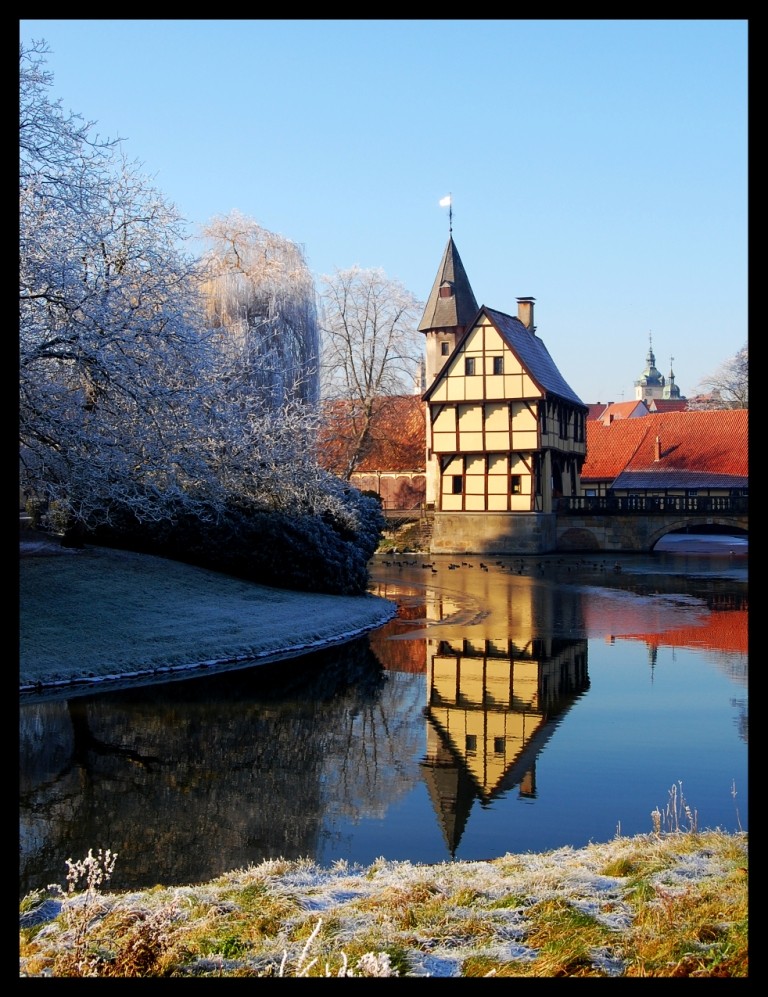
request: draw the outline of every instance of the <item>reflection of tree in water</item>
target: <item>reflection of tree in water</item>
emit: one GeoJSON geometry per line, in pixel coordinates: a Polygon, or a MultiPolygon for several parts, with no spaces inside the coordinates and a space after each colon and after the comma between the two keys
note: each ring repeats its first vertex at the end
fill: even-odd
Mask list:
{"type": "Polygon", "coordinates": [[[73,699],[66,703],[72,730],[72,751],[71,760],[60,775],[66,776],[70,768],[78,766],[87,771],[90,765],[90,756],[109,756],[122,757],[135,764],[150,769],[156,764],[161,762],[161,757],[154,755],[145,755],[134,749],[117,745],[94,736],[90,729],[88,717],[88,705],[83,699],[73,699]]]}
{"type": "Polygon", "coordinates": [[[389,682],[365,638],[349,644],[279,664],[103,696],[84,697],[76,702],[24,707],[22,713],[21,892],[64,879],[66,859],[86,854],[89,848],[110,848],[120,855],[111,884],[116,889],[205,880],[228,870],[276,857],[294,858],[314,854],[330,800],[347,814],[384,806],[401,771],[396,761],[406,747],[399,741],[410,720],[402,711],[403,690],[397,680],[389,682]]]}
{"type": "Polygon", "coordinates": [[[389,806],[400,796],[409,791],[418,780],[418,772],[409,764],[423,738],[423,732],[413,719],[423,712],[424,684],[409,675],[387,672],[385,683],[377,700],[366,704],[356,712],[348,712],[344,717],[344,727],[335,731],[329,728],[323,779],[327,789],[327,810],[349,817],[383,816],[389,806]]]}
{"type": "Polygon", "coordinates": [[[731,705],[736,709],[737,715],[734,721],[740,738],[744,743],[748,743],[748,710],[747,701],[742,699],[730,699],[731,705]]]}

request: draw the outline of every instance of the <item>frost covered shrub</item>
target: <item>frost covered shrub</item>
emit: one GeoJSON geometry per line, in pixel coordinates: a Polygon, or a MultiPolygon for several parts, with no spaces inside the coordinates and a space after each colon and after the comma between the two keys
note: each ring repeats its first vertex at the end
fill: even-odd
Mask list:
{"type": "Polygon", "coordinates": [[[197,563],[263,584],[298,590],[350,595],[363,594],[368,586],[368,562],[379,542],[383,521],[377,506],[350,490],[344,508],[316,514],[293,515],[285,512],[258,512],[242,515],[229,543],[218,543],[214,549],[205,552],[205,560],[197,563]]]}
{"type": "Polygon", "coordinates": [[[357,545],[359,545],[367,561],[376,551],[386,524],[379,496],[366,494],[353,487],[346,486],[343,490],[340,500],[341,512],[335,514],[329,513],[332,523],[342,536],[353,537],[357,545]]]}
{"type": "Polygon", "coordinates": [[[242,507],[234,504],[223,511],[201,516],[182,511],[175,516],[155,522],[138,522],[130,511],[112,511],[109,524],[94,529],[86,536],[86,542],[162,556],[276,587],[333,594],[364,594],[368,583],[368,561],[376,550],[385,522],[378,504],[355,489],[347,487],[329,495],[321,511],[300,514],[242,507]]]}
{"type": "Polygon", "coordinates": [[[282,513],[268,513],[255,516],[245,539],[243,552],[227,558],[232,564],[224,569],[262,583],[293,589],[341,594],[362,594],[368,586],[367,553],[356,541],[356,536],[342,535],[326,517],[306,516],[292,517],[282,513]]]}

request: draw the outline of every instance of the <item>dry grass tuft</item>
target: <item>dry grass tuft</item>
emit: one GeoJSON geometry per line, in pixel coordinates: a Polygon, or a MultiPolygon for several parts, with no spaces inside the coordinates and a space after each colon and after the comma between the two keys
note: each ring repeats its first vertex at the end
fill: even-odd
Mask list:
{"type": "Polygon", "coordinates": [[[636,914],[629,937],[624,944],[627,960],[626,976],[746,977],[748,973],[748,905],[746,868],[735,864],[728,875],[714,883],[697,882],[687,886],[671,886],[658,882],[640,884],[636,914]]]}

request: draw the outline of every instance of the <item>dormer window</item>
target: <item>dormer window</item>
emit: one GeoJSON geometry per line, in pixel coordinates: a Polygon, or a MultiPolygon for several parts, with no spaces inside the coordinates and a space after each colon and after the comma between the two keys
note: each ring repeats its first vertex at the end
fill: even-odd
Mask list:
{"type": "Polygon", "coordinates": [[[453,296],[454,292],[453,285],[448,282],[441,284],[439,291],[439,298],[448,298],[453,296]]]}

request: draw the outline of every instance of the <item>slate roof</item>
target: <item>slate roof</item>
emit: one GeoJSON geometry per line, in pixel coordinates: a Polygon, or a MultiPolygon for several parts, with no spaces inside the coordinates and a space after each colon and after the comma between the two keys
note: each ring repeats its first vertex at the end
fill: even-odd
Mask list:
{"type": "Polygon", "coordinates": [[[746,487],[747,482],[744,476],[719,474],[702,471],[665,470],[661,469],[648,471],[624,471],[613,480],[612,488],[619,490],[680,489],[738,489],[746,487]]]}
{"type": "MultiPolygon", "coordinates": [[[[537,385],[543,392],[556,396],[586,409],[588,408],[565,381],[551,357],[542,339],[530,330],[516,317],[483,306],[480,311],[485,313],[497,329],[505,343],[512,351],[537,385]]],[[[479,314],[473,325],[480,318],[479,314]]]]}
{"type": "Polygon", "coordinates": [[[436,329],[468,325],[474,318],[478,311],[478,306],[466,273],[453,239],[450,236],[419,326],[417,331],[426,332],[436,329]],[[447,282],[453,287],[453,294],[449,297],[440,297],[440,287],[447,282]]]}
{"type": "Polygon", "coordinates": [[[607,425],[599,420],[586,422],[586,457],[581,473],[582,483],[597,480],[612,480],[615,487],[746,487],[748,482],[748,409],[712,411],[688,411],[652,414],[636,418],[615,420],[607,425]],[[632,485],[619,485],[619,475],[636,475],[626,479],[632,485]],[[655,460],[656,437],[660,439],[661,459],[655,460]],[[665,484],[659,486],[659,476],[662,472],[665,484]],[[653,484],[638,484],[652,479],[653,484]]]}

